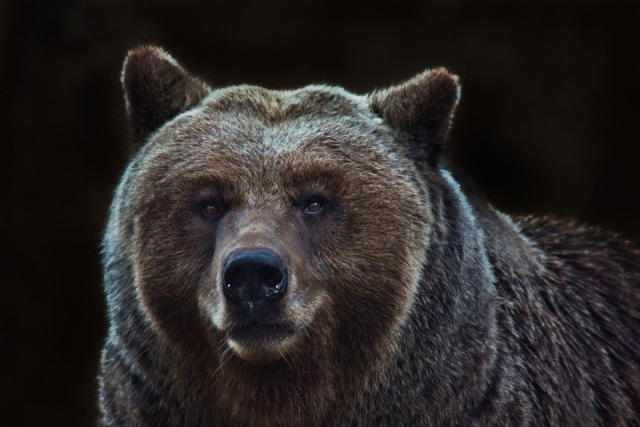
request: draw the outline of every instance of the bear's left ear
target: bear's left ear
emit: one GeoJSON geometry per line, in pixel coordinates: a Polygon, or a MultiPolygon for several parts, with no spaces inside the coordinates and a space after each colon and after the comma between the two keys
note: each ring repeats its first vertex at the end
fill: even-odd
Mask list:
{"type": "Polygon", "coordinates": [[[143,144],[149,135],[165,123],[179,114],[197,105],[211,90],[205,83],[189,74],[167,53],[162,48],[155,46],[143,46],[128,53],[123,68],[121,78],[125,94],[127,114],[132,133],[135,140],[136,148],[143,144]]]}
{"type": "Polygon", "coordinates": [[[409,136],[410,149],[415,161],[420,162],[426,161],[432,164],[437,164],[439,155],[451,124],[452,117],[460,95],[460,89],[457,76],[450,74],[445,68],[437,68],[423,73],[400,85],[372,93],[369,98],[372,109],[377,114],[391,127],[404,133],[409,136]]]}

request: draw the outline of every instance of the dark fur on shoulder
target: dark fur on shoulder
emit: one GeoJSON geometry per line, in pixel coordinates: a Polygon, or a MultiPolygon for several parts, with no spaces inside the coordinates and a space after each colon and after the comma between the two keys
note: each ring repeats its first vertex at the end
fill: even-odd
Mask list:
{"type": "Polygon", "coordinates": [[[100,399],[105,427],[268,426],[640,426],[640,252],[617,236],[578,224],[543,218],[511,218],[497,211],[443,166],[442,149],[459,96],[458,79],[442,69],[425,72],[403,84],[362,97],[331,86],[309,86],[295,91],[273,91],[247,85],[214,90],[190,75],[159,47],[143,47],[128,54],[123,73],[127,110],[136,151],[117,189],[104,242],[104,272],[111,328],[103,351],[100,399]]]}

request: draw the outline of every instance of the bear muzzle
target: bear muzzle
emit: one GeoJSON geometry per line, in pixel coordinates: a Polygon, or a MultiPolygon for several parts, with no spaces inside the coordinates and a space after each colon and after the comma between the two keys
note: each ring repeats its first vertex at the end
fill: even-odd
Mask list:
{"type": "Polygon", "coordinates": [[[271,353],[278,354],[274,349],[279,348],[295,335],[296,328],[283,320],[283,299],[288,289],[288,271],[281,257],[268,248],[243,248],[232,252],[227,258],[222,271],[222,290],[233,318],[232,326],[227,332],[227,338],[230,344],[241,357],[256,361],[273,358],[265,356],[271,353]]]}

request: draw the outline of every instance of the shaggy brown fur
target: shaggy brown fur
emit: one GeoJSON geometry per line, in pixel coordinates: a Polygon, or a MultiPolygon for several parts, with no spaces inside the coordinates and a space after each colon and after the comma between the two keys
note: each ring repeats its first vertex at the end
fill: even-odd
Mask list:
{"type": "Polygon", "coordinates": [[[267,426],[639,426],[640,409],[640,253],[616,236],[568,222],[527,218],[514,220],[494,210],[475,191],[460,185],[444,165],[440,154],[459,95],[457,79],[443,69],[426,72],[403,84],[362,98],[335,87],[311,86],[296,91],[272,91],[248,85],[215,90],[188,74],[159,47],[144,47],[130,53],[122,73],[128,112],[137,150],[118,187],[104,241],[105,286],[109,305],[110,330],[103,354],[100,393],[104,427],[267,426]]]}

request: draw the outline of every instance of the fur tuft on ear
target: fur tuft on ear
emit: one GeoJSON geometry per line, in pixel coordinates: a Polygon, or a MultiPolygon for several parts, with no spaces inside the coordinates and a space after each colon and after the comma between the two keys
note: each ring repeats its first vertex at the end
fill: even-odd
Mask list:
{"type": "Polygon", "coordinates": [[[454,111],[460,96],[460,89],[457,76],[450,74],[444,67],[423,72],[405,83],[383,90],[372,93],[369,98],[371,107],[389,126],[409,135],[410,150],[416,161],[421,162],[425,161],[434,164],[438,162],[438,158],[450,127],[454,111]]]}
{"type": "Polygon", "coordinates": [[[121,78],[125,94],[127,113],[133,137],[138,145],[142,144],[150,134],[162,125],[182,112],[194,107],[210,92],[210,88],[203,82],[191,76],[168,54],[161,47],[151,46],[144,46],[129,52],[123,66],[121,78]]]}

